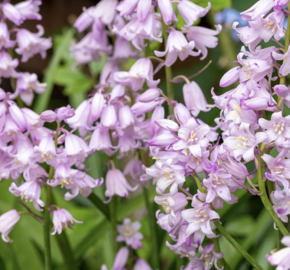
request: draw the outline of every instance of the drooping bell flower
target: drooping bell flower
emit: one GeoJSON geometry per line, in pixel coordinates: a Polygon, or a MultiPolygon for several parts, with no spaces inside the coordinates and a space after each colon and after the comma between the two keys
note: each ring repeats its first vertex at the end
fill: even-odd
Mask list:
{"type": "Polygon", "coordinates": [[[158,0],[158,6],[162,15],[162,17],[164,21],[165,24],[167,25],[171,24],[172,21],[177,21],[177,20],[172,4],[171,0],[158,0]]]}
{"type": "Polygon", "coordinates": [[[17,39],[18,47],[15,51],[19,54],[23,56],[22,57],[21,62],[25,62],[30,58],[36,54],[40,53],[41,57],[44,59],[46,56],[46,52],[50,47],[51,49],[52,43],[51,38],[42,38],[40,37],[44,34],[44,30],[41,25],[37,25],[39,32],[35,34],[25,29],[19,29],[17,32],[17,39]]]}
{"type": "Polygon", "coordinates": [[[42,18],[42,17],[39,13],[39,7],[42,3],[42,1],[40,0],[28,0],[19,3],[15,5],[15,7],[21,15],[23,20],[30,19],[37,20],[41,20],[42,18]]]}
{"type": "Polygon", "coordinates": [[[157,57],[164,57],[167,53],[166,61],[163,63],[167,66],[170,66],[175,63],[178,57],[181,61],[184,61],[189,55],[194,56],[200,55],[200,51],[196,52],[192,51],[195,47],[195,42],[193,41],[188,42],[183,33],[179,31],[175,30],[171,30],[169,34],[167,42],[165,52],[155,51],[154,52],[157,57]]]}
{"type": "Polygon", "coordinates": [[[74,225],[74,222],[79,223],[84,223],[81,221],[79,221],[73,218],[71,214],[65,209],[59,209],[52,211],[53,219],[52,217],[53,227],[53,231],[51,234],[51,235],[55,235],[56,233],[61,234],[62,230],[65,228],[69,227],[71,230],[74,225]]]}
{"type": "Polygon", "coordinates": [[[15,42],[10,40],[10,34],[7,26],[4,22],[0,22],[0,49],[5,48],[9,48],[14,46],[15,44],[15,42]]]}
{"type": "Polygon", "coordinates": [[[19,213],[15,210],[14,209],[5,213],[0,216],[0,232],[2,235],[2,237],[3,241],[8,242],[12,242],[8,235],[14,227],[18,221],[19,221],[20,217],[19,213]]]}

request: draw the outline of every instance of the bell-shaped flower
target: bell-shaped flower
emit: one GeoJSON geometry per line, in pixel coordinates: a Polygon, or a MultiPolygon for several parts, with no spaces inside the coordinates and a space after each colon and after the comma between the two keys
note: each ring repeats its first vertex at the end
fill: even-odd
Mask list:
{"type": "Polygon", "coordinates": [[[272,114],[271,119],[270,121],[263,118],[259,118],[259,124],[265,131],[264,130],[265,135],[269,138],[264,142],[269,143],[271,143],[273,140],[277,146],[279,146],[290,147],[290,116],[283,117],[281,112],[276,112],[272,114]]]}
{"type": "Polygon", "coordinates": [[[273,204],[273,208],[277,215],[282,221],[287,223],[288,221],[288,216],[290,213],[290,191],[289,189],[285,190],[279,190],[277,189],[271,193],[271,199],[274,205],[273,204]]]}
{"type": "Polygon", "coordinates": [[[53,231],[51,234],[51,235],[55,235],[56,233],[61,234],[61,233],[63,229],[68,227],[71,229],[73,228],[74,224],[74,222],[79,223],[84,223],[81,221],[79,221],[73,218],[71,214],[65,209],[57,209],[52,211],[52,215],[53,231]]]}
{"type": "Polygon", "coordinates": [[[44,207],[44,202],[40,199],[41,193],[41,182],[39,181],[27,181],[20,185],[19,187],[13,182],[10,187],[9,190],[13,195],[18,196],[19,196],[27,201],[31,201],[33,204],[36,210],[40,211],[44,211],[39,207],[44,207]]]}
{"type": "Polygon", "coordinates": [[[189,110],[181,103],[176,103],[174,107],[174,115],[176,119],[179,123],[181,125],[186,125],[188,121],[191,117],[189,110]]]}
{"type": "Polygon", "coordinates": [[[170,192],[172,195],[178,192],[178,186],[182,186],[185,181],[185,174],[183,166],[176,164],[176,160],[170,159],[169,159],[165,161],[159,160],[161,161],[157,160],[153,166],[149,168],[146,168],[146,173],[153,178],[153,182],[157,184],[157,189],[162,195],[169,186],[170,188],[170,192]]]}
{"type": "Polygon", "coordinates": [[[205,124],[200,124],[200,126],[194,118],[190,118],[187,123],[186,126],[182,127],[178,130],[178,138],[180,139],[173,144],[173,149],[176,150],[180,150],[189,149],[190,153],[195,157],[201,157],[202,152],[202,148],[206,148],[208,146],[209,142],[208,138],[206,138],[206,136],[210,130],[209,126],[205,124]]]}
{"type": "Polygon", "coordinates": [[[24,73],[20,73],[18,77],[17,78],[16,90],[19,91],[21,99],[22,99],[27,106],[31,106],[34,97],[34,93],[32,92],[34,91],[39,94],[43,93],[45,90],[47,84],[45,83],[41,83],[39,82],[36,74],[31,74],[26,72],[24,73]]]}
{"type": "Polygon", "coordinates": [[[247,10],[243,12],[241,12],[242,18],[244,20],[249,21],[253,21],[262,16],[263,15],[267,14],[272,8],[273,6],[274,0],[260,0],[247,10]]]}
{"type": "Polygon", "coordinates": [[[83,12],[76,20],[73,26],[79,31],[77,32],[82,32],[86,29],[92,24],[94,20],[93,16],[93,12],[95,8],[96,7],[91,7],[87,9],[85,8],[83,8],[83,12]]]}
{"type": "Polygon", "coordinates": [[[116,9],[118,2],[117,0],[103,0],[99,2],[95,7],[93,14],[92,14],[94,18],[97,18],[101,20],[102,22],[103,23],[107,25],[111,24],[114,18],[116,13],[116,9]]]}
{"type": "Polygon", "coordinates": [[[135,191],[138,187],[139,186],[131,187],[129,184],[121,171],[117,169],[112,169],[110,170],[109,170],[106,176],[106,188],[105,195],[111,199],[112,196],[117,195],[121,197],[125,197],[128,195],[128,191],[135,191]]]}
{"type": "Polygon", "coordinates": [[[254,160],[255,154],[255,147],[260,143],[266,141],[267,137],[266,133],[261,132],[257,132],[255,135],[251,132],[249,124],[243,123],[238,127],[234,127],[231,132],[231,136],[228,137],[224,139],[224,144],[226,148],[230,150],[231,154],[233,155],[236,160],[240,160],[242,158],[247,162],[254,160]]]}
{"type": "Polygon", "coordinates": [[[119,113],[118,117],[120,126],[122,129],[129,127],[127,126],[131,126],[135,124],[134,116],[128,105],[124,105],[126,106],[121,106],[119,109],[119,113]]]}
{"type": "Polygon", "coordinates": [[[44,59],[46,56],[46,52],[50,47],[51,49],[52,43],[51,38],[42,38],[40,37],[44,34],[44,30],[41,25],[37,25],[39,32],[35,34],[25,29],[19,29],[17,32],[17,37],[16,35],[18,46],[15,51],[19,54],[23,56],[22,57],[21,62],[25,62],[30,58],[36,54],[40,53],[41,57],[44,59]]]}
{"type": "Polygon", "coordinates": [[[65,137],[65,149],[68,156],[73,158],[74,157],[78,155],[86,155],[92,152],[92,151],[87,144],[83,139],[73,134],[67,134],[65,137]]]}
{"type": "Polygon", "coordinates": [[[69,105],[65,106],[67,107],[61,107],[57,109],[56,109],[55,113],[56,111],[56,116],[58,121],[61,121],[66,120],[74,116],[75,114],[75,110],[69,105]]]}
{"type": "Polygon", "coordinates": [[[120,16],[127,16],[132,14],[135,10],[138,4],[139,0],[125,0],[121,2],[120,2],[117,7],[116,10],[118,10],[120,12],[120,16]]]}
{"type": "Polygon", "coordinates": [[[178,193],[180,192],[173,194],[173,195],[169,193],[161,196],[156,196],[154,199],[155,203],[162,206],[166,214],[168,214],[169,222],[172,223],[172,222],[176,216],[176,214],[184,209],[188,203],[186,196],[182,193],[178,193]]]}
{"type": "Polygon", "coordinates": [[[147,85],[152,88],[155,88],[160,81],[160,80],[153,81],[153,66],[150,60],[146,58],[142,58],[138,60],[134,64],[130,69],[129,72],[122,71],[118,72],[115,72],[114,76],[114,80],[118,83],[131,87],[132,87],[133,91],[141,90],[145,81],[146,81],[147,85]]]}
{"type": "Polygon", "coordinates": [[[278,52],[273,51],[272,55],[274,59],[279,60],[284,60],[279,70],[279,74],[283,76],[287,76],[290,72],[290,59],[289,55],[290,51],[288,47],[288,51],[284,54],[276,53],[278,52]]]}
{"type": "Polygon", "coordinates": [[[177,6],[180,13],[186,24],[183,28],[187,28],[193,25],[199,18],[203,17],[207,14],[211,7],[211,3],[209,2],[207,7],[205,8],[199,6],[188,0],[180,0],[177,6]]]}
{"type": "Polygon", "coordinates": [[[158,0],[158,6],[162,15],[162,17],[164,21],[165,24],[167,25],[171,24],[172,21],[177,21],[177,18],[174,11],[171,0],[158,0]]]}
{"type": "Polygon", "coordinates": [[[75,111],[75,115],[72,117],[66,120],[66,122],[70,127],[74,129],[78,128],[81,136],[84,136],[89,128],[90,130],[91,120],[91,104],[88,100],[84,100],[78,107],[75,111]]]}
{"type": "Polygon", "coordinates": [[[39,7],[42,3],[42,1],[40,0],[29,0],[18,3],[14,6],[21,15],[23,20],[29,19],[36,20],[41,20],[42,18],[42,17],[39,13],[39,7]]]}
{"type": "Polygon", "coordinates": [[[7,26],[4,22],[0,22],[0,49],[5,48],[10,48],[14,46],[15,44],[15,42],[10,40],[10,34],[7,26]]]}
{"type": "Polygon", "coordinates": [[[220,25],[216,25],[216,30],[212,30],[207,28],[198,26],[194,26],[189,28],[186,36],[189,41],[194,41],[195,43],[195,47],[200,51],[201,51],[202,56],[201,56],[200,60],[204,60],[207,56],[208,52],[207,48],[215,48],[218,44],[218,38],[214,36],[218,34],[222,31],[222,26],[220,25]]]}
{"type": "Polygon", "coordinates": [[[171,30],[169,34],[167,42],[165,52],[155,51],[154,52],[157,57],[164,57],[167,53],[167,57],[165,62],[163,63],[167,66],[170,66],[175,63],[175,62],[179,56],[180,61],[184,61],[189,55],[194,56],[200,55],[200,51],[196,52],[192,51],[195,47],[195,42],[193,41],[188,42],[186,38],[182,32],[175,30],[171,30]]]}
{"type": "Polygon", "coordinates": [[[18,65],[18,59],[14,59],[12,60],[11,56],[6,52],[5,51],[1,51],[0,54],[0,78],[2,77],[7,78],[12,77],[16,77],[17,75],[17,71],[16,73],[15,69],[18,65]]]}
{"type": "Polygon", "coordinates": [[[93,149],[98,151],[103,150],[109,155],[111,155],[115,152],[111,150],[114,148],[112,144],[110,136],[109,129],[100,125],[98,126],[97,126],[92,135],[89,145],[90,149],[93,149]],[[108,153],[108,151],[110,152],[112,153],[108,153]]]}
{"type": "Polygon", "coordinates": [[[270,255],[266,255],[266,258],[271,265],[273,266],[277,266],[276,270],[289,270],[290,268],[290,236],[284,236],[281,241],[281,243],[286,247],[277,251],[270,255]]]}
{"type": "Polygon", "coordinates": [[[201,111],[209,111],[210,109],[208,108],[206,100],[202,91],[198,84],[196,82],[192,81],[193,82],[187,83],[183,86],[183,95],[186,106],[188,109],[192,114],[192,115],[196,117],[199,113],[201,111]]]}
{"type": "Polygon", "coordinates": [[[19,221],[20,217],[19,213],[14,209],[5,213],[0,216],[0,232],[2,235],[2,237],[3,241],[8,242],[12,242],[8,235],[17,223],[19,221]]]}
{"type": "MultiPolygon", "coordinates": [[[[114,47],[113,58],[116,59],[122,59],[135,58],[138,56],[138,52],[133,50],[131,45],[129,41],[118,35],[117,36],[114,47]]],[[[146,2],[148,1],[146,0],[145,0],[146,2]]]]}
{"type": "MultiPolygon", "coordinates": [[[[114,261],[113,268],[110,270],[125,270],[125,266],[129,257],[129,248],[127,247],[121,247],[116,256],[114,261]]],[[[101,270],[108,270],[107,266],[106,265],[102,265],[101,268],[101,270]]]]}
{"type": "Polygon", "coordinates": [[[290,178],[290,172],[289,168],[290,164],[290,159],[285,159],[285,156],[286,158],[288,152],[287,148],[285,148],[281,150],[281,152],[275,157],[273,157],[267,154],[263,154],[262,158],[265,162],[269,171],[266,172],[265,175],[270,181],[278,182],[279,185],[283,185],[286,192],[289,188],[289,183],[288,179],[290,178]]]}
{"type": "Polygon", "coordinates": [[[104,127],[109,128],[114,128],[117,122],[117,114],[116,109],[114,105],[106,105],[102,111],[101,118],[101,123],[104,127]]]}
{"type": "Polygon", "coordinates": [[[152,269],[147,262],[143,259],[138,259],[134,266],[134,269],[132,270],[152,270],[152,269]]]}
{"type": "Polygon", "coordinates": [[[25,131],[27,128],[27,123],[23,113],[19,107],[14,102],[10,104],[9,108],[9,112],[13,120],[17,125],[19,127],[20,131],[25,131]]]}
{"type": "Polygon", "coordinates": [[[214,224],[213,226],[212,220],[216,220],[220,218],[218,214],[215,211],[211,210],[210,204],[201,202],[197,200],[197,196],[196,194],[193,198],[192,203],[192,209],[187,209],[182,211],[182,217],[189,223],[187,228],[186,231],[186,237],[190,236],[192,234],[200,230],[207,236],[214,235],[213,231],[212,231],[214,224]]]}
{"type": "Polygon", "coordinates": [[[230,179],[231,181],[232,176],[222,169],[218,169],[215,171],[210,173],[208,178],[204,179],[203,182],[204,186],[206,187],[208,192],[207,191],[206,202],[209,203],[213,203],[213,205],[216,209],[220,209],[224,206],[222,200],[230,204],[236,203],[238,198],[232,194],[231,193],[228,184],[230,184],[230,179]]]}
{"type": "Polygon", "coordinates": [[[273,6],[274,11],[282,10],[289,2],[288,0],[275,0],[273,6]]]}
{"type": "Polygon", "coordinates": [[[116,239],[117,242],[126,242],[126,246],[130,246],[134,249],[139,249],[142,247],[142,243],[139,241],[143,239],[143,235],[139,232],[139,230],[141,226],[140,222],[136,221],[132,223],[130,219],[126,218],[123,221],[123,225],[117,225],[117,230],[119,234],[116,239]]]}
{"type": "Polygon", "coordinates": [[[21,11],[18,11],[16,7],[8,2],[5,2],[2,7],[2,11],[5,17],[12,22],[18,26],[23,23],[23,17],[20,12],[21,11]]]}
{"type": "Polygon", "coordinates": [[[35,151],[37,161],[41,163],[44,162],[48,163],[47,164],[51,165],[55,164],[56,161],[54,160],[56,156],[56,150],[54,142],[54,139],[51,137],[43,137],[39,145],[34,147],[34,153],[35,151]]]}

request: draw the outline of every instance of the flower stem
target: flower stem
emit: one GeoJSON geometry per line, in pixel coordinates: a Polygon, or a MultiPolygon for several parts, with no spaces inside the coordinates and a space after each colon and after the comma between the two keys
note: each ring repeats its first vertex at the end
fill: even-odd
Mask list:
{"type": "Polygon", "coordinates": [[[117,198],[118,197],[114,196],[111,201],[110,204],[110,218],[112,229],[113,240],[114,246],[114,253],[116,256],[118,249],[118,245],[116,241],[117,233],[117,198]]]}
{"type": "MultiPolygon", "coordinates": [[[[213,242],[215,250],[215,252],[220,253],[221,253],[221,251],[218,238],[213,238],[213,242]]],[[[217,263],[220,269],[221,268],[224,266],[225,266],[225,270],[230,270],[229,266],[225,264],[227,263],[225,262],[224,258],[222,258],[218,260],[217,263]]],[[[213,231],[216,233],[214,234],[217,234],[217,230],[213,231]]]]}
{"type": "MultiPolygon", "coordinates": [[[[45,256],[45,270],[52,270],[52,261],[51,252],[50,237],[51,227],[50,212],[48,209],[52,201],[52,187],[48,185],[46,187],[46,202],[44,210],[44,236],[45,256]]],[[[56,134],[54,139],[55,147],[57,147],[57,142],[60,128],[60,124],[61,123],[57,122],[57,127],[56,134]]],[[[54,175],[54,167],[50,166],[49,170],[49,174],[48,178],[49,180],[53,179],[54,175]]]]}
{"type": "Polygon", "coordinates": [[[263,180],[262,163],[261,155],[259,155],[258,162],[258,179],[259,189],[261,193],[260,197],[265,208],[268,212],[271,217],[275,223],[277,227],[284,236],[289,235],[289,233],[282,222],[278,217],[272,208],[272,205],[268,198],[266,191],[265,184],[263,180]]]}
{"type": "MultiPolygon", "coordinates": [[[[173,76],[172,75],[172,70],[171,66],[167,67],[168,66],[165,66],[166,82],[167,91],[167,95],[170,99],[174,100],[174,86],[171,80],[173,76]]],[[[164,22],[162,21],[163,32],[164,42],[164,43],[166,47],[168,37],[167,28],[164,22]]],[[[173,106],[174,105],[170,104],[169,109],[170,114],[173,114],[174,112],[173,106]]]]}
{"type": "Polygon", "coordinates": [[[214,222],[214,223],[220,233],[236,248],[250,264],[258,270],[264,270],[253,258],[250,254],[248,254],[246,250],[244,250],[236,240],[229,234],[228,233],[219,222],[219,221],[214,222]]]}
{"type": "Polygon", "coordinates": [[[149,224],[151,235],[151,245],[152,263],[153,269],[161,269],[160,264],[159,257],[160,259],[159,252],[158,243],[157,239],[156,222],[154,214],[152,207],[152,204],[150,204],[149,196],[148,191],[146,188],[143,188],[143,192],[145,200],[147,210],[148,214],[149,224]]]}

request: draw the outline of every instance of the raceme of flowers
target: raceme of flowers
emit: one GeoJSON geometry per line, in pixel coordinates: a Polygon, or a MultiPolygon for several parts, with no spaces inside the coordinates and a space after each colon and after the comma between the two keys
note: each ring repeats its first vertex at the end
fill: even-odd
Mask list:
{"type": "MultiPolygon", "coordinates": [[[[221,79],[220,87],[235,86],[220,97],[212,93],[215,105],[222,111],[213,128],[198,118],[200,111],[208,112],[213,106],[208,104],[198,84],[186,77],[167,78],[167,82],[184,82],[183,91],[185,105],[174,100],[174,96],[168,88],[167,95],[158,87],[160,80],[154,75],[163,67],[168,71],[178,58],[182,61],[191,56],[198,57],[202,60],[207,57],[208,49],[216,47],[221,26],[216,24],[216,29],[194,26],[197,20],[207,14],[211,6],[201,7],[188,0],[130,1],[102,0],[96,6],[85,8],[73,25],[84,36],[81,40],[72,44],[70,49],[77,66],[101,60],[103,54],[109,59],[103,69],[93,95],[83,101],[75,111],[69,105],[53,111],[47,110],[39,115],[27,108],[19,108],[14,99],[19,95],[26,105],[32,104],[33,91],[40,93],[44,91],[44,85],[37,82],[36,74],[17,73],[18,59],[12,59],[8,52],[9,48],[16,46],[15,52],[22,56],[21,61],[26,61],[35,54],[39,53],[45,58],[45,52],[51,45],[50,39],[41,38],[43,30],[40,25],[38,35],[17,27],[26,19],[41,19],[37,9],[41,2],[31,0],[15,5],[5,2],[1,6],[4,17],[16,25],[9,31],[3,19],[1,25],[0,77],[17,79],[15,93],[0,91],[1,125],[1,179],[13,179],[9,192],[33,203],[35,210],[42,211],[44,207],[52,213],[53,228],[52,234],[61,233],[64,227],[72,227],[77,220],[66,210],[55,205],[46,205],[40,198],[43,186],[61,187],[66,189],[64,200],[71,200],[79,194],[85,197],[89,196],[94,188],[105,182],[107,203],[115,196],[126,197],[141,186],[146,189],[148,180],[153,179],[157,194],[154,202],[163,207],[164,211],[157,211],[156,216],[158,225],[168,233],[172,241],[166,243],[171,251],[189,259],[186,270],[201,269],[223,269],[223,255],[217,246],[218,228],[222,224],[216,210],[224,207],[224,203],[233,204],[239,202],[233,192],[244,188],[254,195],[260,195],[264,204],[270,202],[263,188],[266,180],[274,183],[270,197],[273,203],[274,222],[284,236],[282,243],[289,246],[289,237],[281,228],[281,222],[287,222],[290,211],[289,175],[290,119],[282,114],[284,106],[290,106],[290,92],[283,78],[290,73],[288,44],[285,48],[279,42],[285,35],[283,24],[288,11],[284,9],[288,1],[260,0],[252,7],[241,14],[246,26],[232,25],[244,45],[237,57],[237,66],[228,71],[221,79]],[[83,162],[95,151],[102,151],[110,158],[109,167],[105,179],[93,179],[88,173],[83,162]],[[197,193],[193,195],[185,185],[186,181],[195,181],[198,187],[197,193]],[[154,51],[154,55],[148,55],[147,45],[153,42],[163,44],[154,51]],[[181,30],[176,28],[177,12],[181,15],[185,22],[181,30]],[[263,48],[258,44],[262,41],[267,42],[272,38],[278,45],[263,48]],[[258,190],[252,181],[257,171],[262,178],[258,190]],[[129,70],[123,71],[124,63],[131,58],[136,60],[129,70]],[[114,162],[116,158],[128,162],[124,168],[117,168],[114,162]],[[151,166],[142,158],[143,154],[151,156],[156,162],[151,166]],[[54,124],[58,127],[54,130],[43,127],[46,122],[54,124]],[[256,169],[248,172],[247,163],[255,164],[256,169]],[[10,39],[10,32],[16,32],[16,41],[10,39]],[[274,147],[278,153],[276,157],[269,154],[274,147]],[[170,114],[165,116],[165,108],[168,104],[170,114]],[[127,177],[133,178],[135,184],[128,183],[127,177]],[[44,168],[44,163],[51,167],[48,173],[44,168]],[[222,131],[221,135],[217,132],[218,128],[222,131]],[[21,177],[25,180],[16,181],[21,177]]],[[[116,241],[127,243],[118,252],[112,269],[117,270],[125,269],[130,249],[141,249],[143,236],[139,233],[140,223],[124,219],[123,225],[118,225],[116,241]]],[[[0,230],[4,241],[10,241],[8,235],[20,218],[20,213],[12,210],[0,216],[0,230]]],[[[289,247],[268,256],[267,260],[278,269],[290,269],[289,247]]],[[[137,258],[133,269],[152,269],[145,260],[137,258]]]]}

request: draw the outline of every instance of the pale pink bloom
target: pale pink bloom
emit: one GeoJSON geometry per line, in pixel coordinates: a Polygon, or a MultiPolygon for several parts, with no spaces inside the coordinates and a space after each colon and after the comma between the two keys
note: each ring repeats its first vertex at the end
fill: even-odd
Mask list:
{"type": "Polygon", "coordinates": [[[164,21],[165,24],[167,25],[171,24],[172,21],[177,21],[177,17],[176,16],[172,5],[171,0],[158,0],[158,6],[162,15],[162,17],[164,21]]]}
{"type": "Polygon", "coordinates": [[[19,221],[20,217],[19,213],[15,210],[14,209],[5,213],[0,216],[0,233],[2,233],[2,237],[3,241],[8,242],[12,242],[8,235],[14,227],[18,221],[19,221]]]}
{"type": "Polygon", "coordinates": [[[186,38],[182,32],[175,30],[171,30],[169,34],[167,42],[165,52],[155,51],[154,52],[157,57],[164,57],[167,53],[166,61],[163,63],[167,66],[170,66],[175,63],[178,57],[181,61],[184,61],[189,55],[194,56],[200,55],[200,51],[196,52],[192,51],[195,47],[195,42],[193,41],[188,42],[186,38]]]}

